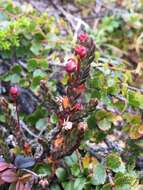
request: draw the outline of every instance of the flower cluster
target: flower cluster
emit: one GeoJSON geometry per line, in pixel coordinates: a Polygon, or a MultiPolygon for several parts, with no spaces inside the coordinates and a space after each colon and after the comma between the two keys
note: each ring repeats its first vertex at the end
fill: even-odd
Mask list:
{"type": "MultiPolygon", "coordinates": [[[[16,107],[17,116],[15,120],[17,125],[20,126],[18,131],[15,127],[16,140],[19,144],[20,149],[22,146],[22,153],[26,154],[29,157],[20,156],[16,156],[13,166],[6,163],[0,163],[2,174],[1,173],[0,184],[12,182],[18,190],[20,186],[24,189],[33,176],[33,171],[27,170],[31,172],[26,181],[24,177],[25,170],[30,166],[31,170],[33,168],[31,166],[35,165],[35,160],[37,165],[44,159],[51,158],[51,164],[56,163],[60,160],[66,156],[71,155],[79,147],[84,134],[88,127],[86,122],[84,122],[84,117],[86,117],[89,112],[95,108],[95,104],[90,105],[84,101],[84,93],[86,89],[86,81],[90,71],[90,67],[91,63],[94,58],[94,54],[95,46],[91,38],[85,33],[81,33],[78,37],[78,43],[74,49],[73,56],[68,59],[64,68],[64,72],[66,80],[66,84],[62,84],[62,81],[58,82],[55,86],[61,88],[64,93],[60,93],[57,87],[57,93],[55,93],[51,90],[48,85],[48,81],[44,78],[39,81],[39,90],[37,96],[39,100],[44,99],[45,102],[42,102],[42,104],[47,111],[49,113],[52,113],[52,116],[48,114],[46,120],[41,119],[42,123],[48,120],[48,127],[50,128],[45,127],[44,132],[42,131],[38,137],[37,130],[35,133],[30,131],[30,130],[27,126],[21,127],[21,117],[19,115],[19,109],[17,109],[19,104],[19,95],[23,96],[22,87],[21,89],[16,86],[12,86],[9,91],[10,98],[11,96],[16,107]],[[12,176],[9,182],[9,178],[4,178],[5,172],[9,172],[7,174],[12,176]],[[31,136],[36,139],[31,139],[31,136]],[[38,160],[36,159],[38,154],[38,160]],[[24,181],[21,180],[24,178],[24,181]]],[[[56,174],[52,174],[48,179],[44,175],[43,178],[38,178],[39,184],[42,188],[46,188],[50,183],[51,178],[56,174]]]]}
{"type": "Polygon", "coordinates": [[[81,33],[78,37],[80,44],[77,45],[74,50],[76,58],[70,58],[68,59],[66,64],[65,69],[68,72],[66,73],[71,73],[77,71],[78,71],[78,67],[80,63],[79,64],[80,60],[83,60],[81,59],[86,58],[88,51],[86,47],[82,45],[83,43],[88,42],[86,41],[90,38],[89,37],[87,33],[81,33]]]}

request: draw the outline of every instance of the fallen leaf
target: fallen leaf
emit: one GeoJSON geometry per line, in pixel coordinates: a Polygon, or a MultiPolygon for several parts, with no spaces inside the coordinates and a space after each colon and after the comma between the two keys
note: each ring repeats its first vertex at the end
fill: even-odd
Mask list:
{"type": "Polygon", "coordinates": [[[139,134],[143,135],[143,125],[140,125],[138,130],[139,134]]]}
{"type": "Polygon", "coordinates": [[[139,139],[142,135],[139,131],[139,126],[138,126],[134,125],[136,126],[131,126],[129,133],[130,138],[133,139],[139,139]]]}
{"type": "Polygon", "coordinates": [[[61,146],[63,144],[64,140],[62,136],[58,136],[56,140],[54,142],[54,147],[57,148],[61,146]]]}
{"type": "Polygon", "coordinates": [[[62,103],[64,108],[65,109],[70,107],[70,103],[68,98],[69,97],[65,96],[64,95],[62,103]]]}

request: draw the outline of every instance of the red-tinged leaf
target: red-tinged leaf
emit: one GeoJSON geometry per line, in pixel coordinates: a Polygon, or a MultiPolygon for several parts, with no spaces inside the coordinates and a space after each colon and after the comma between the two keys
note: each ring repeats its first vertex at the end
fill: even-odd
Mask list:
{"type": "Polygon", "coordinates": [[[9,168],[10,164],[9,164],[5,162],[0,162],[0,172],[2,172],[4,170],[9,168]]]}
{"type": "Polygon", "coordinates": [[[24,184],[20,181],[19,180],[16,184],[16,189],[14,190],[24,190],[25,188],[24,184]]]}
{"type": "Polygon", "coordinates": [[[16,174],[16,173],[9,169],[9,170],[4,171],[1,175],[1,179],[4,181],[9,183],[16,182],[18,178],[16,174]]]}

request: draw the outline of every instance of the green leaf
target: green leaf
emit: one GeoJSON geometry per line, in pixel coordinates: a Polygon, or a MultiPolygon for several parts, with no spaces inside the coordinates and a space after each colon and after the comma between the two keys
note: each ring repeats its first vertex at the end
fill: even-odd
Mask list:
{"type": "Polygon", "coordinates": [[[26,118],[28,122],[30,122],[31,125],[35,125],[38,120],[42,118],[42,117],[47,115],[47,112],[45,108],[39,107],[38,107],[35,112],[34,112],[31,114],[26,118]]]}
{"type": "Polygon", "coordinates": [[[57,184],[53,184],[50,186],[50,190],[61,190],[60,186],[57,184]]]}
{"type": "Polygon", "coordinates": [[[40,131],[46,128],[48,122],[47,118],[42,118],[44,119],[39,119],[36,123],[36,129],[40,130],[40,131]]]}
{"type": "Polygon", "coordinates": [[[102,189],[103,190],[112,190],[111,184],[109,183],[107,184],[105,184],[102,189]]]}
{"type": "Polygon", "coordinates": [[[116,186],[116,188],[115,186],[116,190],[131,190],[131,186],[128,184],[124,184],[120,186],[116,186]]]}
{"type": "Polygon", "coordinates": [[[36,69],[33,74],[33,77],[43,77],[41,78],[46,77],[46,73],[44,72],[40,69],[36,69]]]}
{"type": "Polygon", "coordinates": [[[37,61],[34,59],[30,59],[28,62],[27,67],[29,72],[30,71],[34,71],[37,67],[37,61]]]}
{"type": "Polygon", "coordinates": [[[36,56],[40,54],[41,47],[42,47],[40,43],[40,42],[35,41],[34,43],[33,41],[31,48],[30,49],[35,56],[36,54],[36,56]]]}
{"type": "Polygon", "coordinates": [[[107,167],[113,171],[113,172],[118,173],[118,172],[125,173],[126,169],[125,167],[125,163],[122,161],[120,156],[116,153],[112,153],[108,155],[107,158],[107,167]]]}
{"type": "Polygon", "coordinates": [[[82,177],[80,177],[76,179],[74,183],[74,190],[83,190],[84,187],[86,182],[86,178],[82,177]]]}
{"type": "Polygon", "coordinates": [[[77,163],[78,161],[77,154],[76,156],[75,151],[71,156],[67,156],[64,158],[66,163],[70,166],[71,166],[77,163]]]}
{"type": "Polygon", "coordinates": [[[95,167],[92,179],[92,184],[95,185],[100,185],[105,183],[106,179],[106,172],[105,167],[101,164],[97,164],[96,169],[95,167]]]}
{"type": "Polygon", "coordinates": [[[1,111],[0,113],[0,122],[5,122],[6,120],[6,119],[5,115],[2,115],[1,111]]]}
{"type": "Polygon", "coordinates": [[[73,189],[74,183],[73,181],[69,181],[67,182],[63,182],[62,185],[64,189],[65,190],[75,190],[73,189]]]}
{"type": "Polygon", "coordinates": [[[118,168],[112,170],[116,173],[121,172],[121,173],[125,173],[126,170],[125,165],[122,161],[121,164],[118,168]]]}
{"type": "Polygon", "coordinates": [[[109,168],[114,170],[115,169],[120,167],[121,163],[121,159],[119,155],[115,153],[112,153],[108,155],[107,158],[107,167],[109,167],[109,168]]]}
{"type": "Polygon", "coordinates": [[[35,32],[34,38],[36,41],[40,41],[45,39],[45,36],[41,33],[43,32],[37,32],[36,34],[35,32]]]}
{"type": "Polygon", "coordinates": [[[16,72],[15,74],[11,74],[5,77],[4,81],[11,81],[12,85],[13,84],[19,83],[20,79],[20,77],[16,72]]]}
{"type": "Polygon", "coordinates": [[[43,59],[42,59],[40,60],[39,60],[38,64],[40,68],[47,69],[48,67],[48,65],[47,60],[43,59]]]}
{"type": "Polygon", "coordinates": [[[111,122],[106,118],[104,118],[104,119],[98,122],[98,126],[101,130],[106,131],[110,129],[111,127],[111,122]]]}
{"type": "Polygon", "coordinates": [[[51,167],[47,164],[37,164],[35,168],[34,169],[35,172],[39,175],[44,177],[45,176],[50,176],[52,171],[51,167]]]}
{"type": "Polygon", "coordinates": [[[74,164],[71,168],[71,171],[74,176],[78,176],[80,173],[80,169],[78,164],[74,164]]]}
{"type": "Polygon", "coordinates": [[[50,118],[50,122],[53,124],[56,124],[58,120],[58,119],[57,115],[53,113],[50,118]]]}
{"type": "Polygon", "coordinates": [[[12,68],[12,72],[15,73],[21,73],[22,69],[20,65],[14,65],[12,68]]]}
{"type": "Polygon", "coordinates": [[[96,121],[97,123],[96,119],[94,115],[93,115],[89,117],[88,121],[88,125],[90,129],[95,129],[95,128],[97,125],[96,121]]]}
{"type": "Polygon", "coordinates": [[[38,76],[39,77],[35,77],[32,79],[32,83],[31,86],[32,90],[36,89],[40,84],[40,80],[44,79],[42,77],[38,76]]]}
{"type": "Polygon", "coordinates": [[[138,107],[142,109],[143,109],[143,95],[141,93],[137,92],[129,91],[128,94],[128,100],[130,105],[134,107],[138,107]]]}
{"type": "Polygon", "coordinates": [[[67,174],[66,170],[62,168],[58,168],[56,171],[56,174],[58,178],[61,182],[66,181],[67,175],[67,174]]]}
{"type": "Polygon", "coordinates": [[[136,177],[134,176],[130,176],[132,175],[126,174],[126,175],[121,173],[117,173],[114,180],[115,182],[115,186],[119,188],[120,189],[123,187],[127,185],[131,185],[130,186],[135,183],[136,179],[136,177]]]}

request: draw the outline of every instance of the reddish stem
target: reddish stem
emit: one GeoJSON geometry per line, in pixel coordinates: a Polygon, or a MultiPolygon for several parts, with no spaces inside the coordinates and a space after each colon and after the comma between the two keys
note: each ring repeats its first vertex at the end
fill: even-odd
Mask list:
{"type": "Polygon", "coordinates": [[[18,107],[16,99],[14,99],[15,105],[16,105],[16,109],[17,121],[17,127],[19,131],[20,129],[20,123],[19,116],[18,107]]]}

